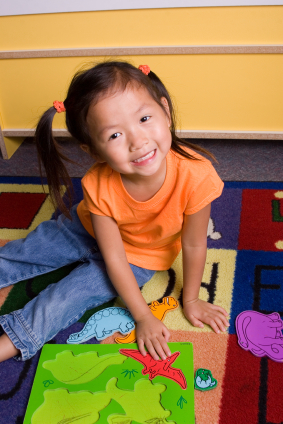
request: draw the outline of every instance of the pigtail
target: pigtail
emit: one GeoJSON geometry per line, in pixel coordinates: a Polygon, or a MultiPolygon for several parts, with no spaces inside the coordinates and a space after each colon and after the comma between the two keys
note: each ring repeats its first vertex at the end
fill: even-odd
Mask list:
{"type": "Polygon", "coordinates": [[[35,134],[35,141],[37,149],[39,166],[41,178],[43,180],[42,164],[46,174],[50,197],[55,209],[58,209],[69,218],[71,218],[69,210],[72,204],[73,194],[73,189],[71,180],[63,161],[74,163],[62,153],[58,144],[52,134],[52,124],[56,109],[53,106],[44,113],[38,123],[35,134]],[[67,206],[63,198],[64,192],[63,194],[62,186],[66,188],[66,195],[64,199],[67,197],[67,206]]]}

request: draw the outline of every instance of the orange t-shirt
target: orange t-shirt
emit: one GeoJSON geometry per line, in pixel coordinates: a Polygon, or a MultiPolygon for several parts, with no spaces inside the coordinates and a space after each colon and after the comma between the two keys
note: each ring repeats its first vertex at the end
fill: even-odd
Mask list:
{"type": "Polygon", "coordinates": [[[189,160],[170,150],[166,158],[166,175],[164,183],[158,192],[148,201],[140,202],[133,199],[124,188],[120,174],[112,169],[105,163],[96,163],[87,173],[82,180],[84,198],[78,206],[78,215],[84,227],[91,235],[95,237],[91,223],[90,212],[97,215],[110,216],[116,221],[121,234],[128,261],[137,266],[153,270],[168,270],[181,250],[181,232],[183,221],[183,214],[189,215],[198,212],[221,194],[224,185],[213,167],[211,162],[190,149],[184,148],[191,154],[203,160],[189,160]]]}

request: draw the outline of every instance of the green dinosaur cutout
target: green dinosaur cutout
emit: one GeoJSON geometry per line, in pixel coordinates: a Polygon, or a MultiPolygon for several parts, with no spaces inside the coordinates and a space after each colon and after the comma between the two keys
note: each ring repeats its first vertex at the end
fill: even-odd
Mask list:
{"type": "Polygon", "coordinates": [[[33,424],[69,424],[73,423],[78,424],[92,424],[97,422],[100,416],[99,411],[106,407],[111,402],[111,398],[106,392],[94,394],[85,391],[74,393],[69,393],[67,389],[58,389],[56,390],[48,390],[44,392],[44,402],[34,413],[31,422],[33,424]]]}
{"type": "Polygon", "coordinates": [[[103,355],[104,356],[99,357],[97,352],[88,352],[75,356],[72,351],[68,350],[57,354],[55,360],[45,361],[43,364],[43,368],[50,370],[56,379],[66,384],[83,384],[91,381],[101,374],[110,365],[122,364],[127,358],[119,353],[103,355]]]}
{"type": "MultiPolygon", "coordinates": [[[[134,387],[134,391],[118,389],[117,385],[117,378],[113,377],[106,385],[106,392],[116,401],[122,406],[126,413],[126,415],[117,414],[113,414],[108,417],[108,424],[130,424],[133,420],[141,424],[164,424],[169,422],[165,419],[172,414],[170,411],[164,409],[160,402],[161,398],[160,394],[166,390],[166,386],[162,384],[153,384],[151,381],[143,379],[136,382],[134,387]]],[[[177,424],[171,420],[170,423],[177,424]]]]}

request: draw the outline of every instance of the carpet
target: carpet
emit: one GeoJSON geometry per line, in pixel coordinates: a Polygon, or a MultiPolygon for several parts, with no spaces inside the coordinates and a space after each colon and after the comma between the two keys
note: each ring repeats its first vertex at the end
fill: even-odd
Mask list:
{"type": "MultiPolygon", "coordinates": [[[[209,327],[198,329],[191,326],[184,317],[181,306],[166,315],[164,322],[171,332],[171,341],[189,341],[193,343],[194,353],[194,369],[207,368],[218,381],[217,389],[205,392],[195,391],[196,424],[283,424],[283,405],[282,398],[283,364],[265,357],[259,358],[238,346],[234,320],[242,311],[252,310],[264,313],[279,312],[283,319],[283,183],[226,182],[222,197],[213,202],[208,234],[208,250],[205,270],[201,286],[201,298],[224,307],[230,313],[230,326],[228,332],[218,335],[212,332],[209,327]]],[[[9,240],[24,237],[42,221],[52,218],[52,209],[48,196],[42,190],[40,179],[36,177],[1,177],[0,182],[0,244],[4,245],[9,240]]],[[[39,357],[39,353],[27,362],[16,362],[13,358],[0,365],[0,424],[22,424],[39,357]]],[[[75,264],[46,275],[18,283],[14,286],[0,290],[0,315],[20,308],[49,284],[57,281],[72,270],[75,264]]],[[[182,303],[182,274],[181,255],[168,271],[159,272],[141,289],[146,301],[160,300],[165,296],[174,296],[182,303]]],[[[95,309],[87,312],[78,323],[57,335],[50,343],[65,343],[70,334],[81,330],[95,309]]],[[[81,197],[80,179],[73,178],[77,202],[81,197]]],[[[121,305],[121,301],[117,299],[106,306],[121,305]]],[[[115,336],[111,336],[102,343],[112,343],[115,336]]],[[[86,343],[98,343],[94,338],[86,343]]]]}

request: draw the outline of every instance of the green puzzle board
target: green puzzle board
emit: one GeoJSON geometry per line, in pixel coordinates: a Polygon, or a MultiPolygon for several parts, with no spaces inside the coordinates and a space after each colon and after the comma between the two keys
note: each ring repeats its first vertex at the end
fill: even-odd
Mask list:
{"type": "MultiPolygon", "coordinates": [[[[182,370],[187,382],[187,389],[182,389],[179,384],[172,380],[159,375],[151,380],[154,390],[154,395],[150,395],[152,387],[147,392],[148,399],[141,401],[135,394],[131,395],[132,407],[136,412],[140,406],[144,411],[150,409],[148,405],[156,395],[156,388],[165,386],[165,390],[161,393],[158,392],[158,403],[156,407],[157,416],[146,421],[135,421],[117,401],[112,398],[109,404],[95,415],[93,411],[93,402],[90,407],[89,399],[93,400],[97,393],[106,393],[106,385],[114,376],[118,379],[116,383],[118,388],[134,394],[135,382],[149,380],[148,375],[141,374],[144,365],[133,359],[120,354],[118,349],[138,349],[137,344],[120,344],[54,345],[48,344],[43,347],[36,373],[25,417],[23,424],[67,424],[72,423],[79,424],[106,423],[117,424],[142,424],[146,423],[155,424],[169,423],[182,424],[194,424],[194,381],[193,358],[193,347],[191,343],[168,343],[172,354],[179,351],[180,354],[171,366],[182,370]],[[91,373],[95,367],[89,365],[93,352],[97,352],[99,358],[105,355],[114,354],[127,358],[122,364],[116,364],[107,366],[102,373],[93,379],[91,373]],[[54,364],[58,373],[67,371],[67,375],[78,384],[67,384],[59,381],[54,375],[54,364]],[[82,380],[91,379],[87,382],[79,382],[69,372],[79,375],[82,380]],[[59,411],[55,418],[50,418],[50,411],[59,411]],[[171,411],[171,415],[162,418],[164,410],[171,411]],[[70,366],[66,357],[71,357],[75,365],[70,366]],[[109,417],[116,417],[114,421],[108,421],[109,417]],[[50,363],[55,360],[52,371],[50,363]],[[81,399],[78,405],[75,400],[79,398],[81,399]],[[44,363],[49,369],[43,367],[44,363]],[[62,397],[68,400],[62,401],[62,397]]],[[[136,392],[138,387],[142,383],[137,383],[136,392]]],[[[141,385],[149,385],[149,381],[141,385]]],[[[64,378],[56,376],[62,380],[64,378]]]]}

